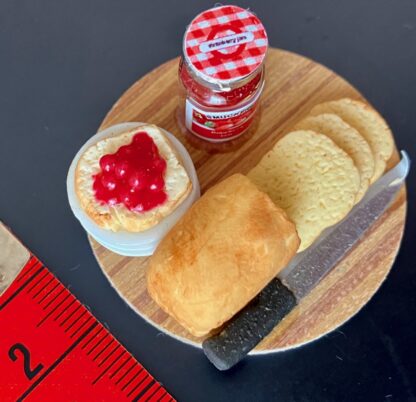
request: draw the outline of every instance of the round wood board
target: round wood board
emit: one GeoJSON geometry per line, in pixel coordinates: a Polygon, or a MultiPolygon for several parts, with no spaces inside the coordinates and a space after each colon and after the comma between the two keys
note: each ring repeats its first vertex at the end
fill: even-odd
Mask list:
{"type": "MultiPolygon", "coordinates": [[[[110,111],[100,126],[100,130],[121,122],[137,121],[153,123],[176,135],[189,151],[197,170],[202,192],[224,178],[236,172],[247,173],[276,142],[283,134],[287,132],[318,103],[343,97],[363,99],[362,95],[342,78],[325,67],[307,58],[280,49],[270,49],[268,54],[265,92],[262,97],[261,113],[253,129],[236,142],[212,146],[183,132],[177,123],[176,116],[179,99],[177,95],[177,81],[178,58],[166,62],[139,80],[123,94],[110,111]]],[[[383,282],[391,268],[399,248],[404,228],[406,211],[406,194],[404,188],[392,206],[376,223],[365,237],[275,329],[270,335],[259,344],[253,353],[261,353],[277,351],[298,346],[319,338],[341,325],[356,313],[367,303],[383,282]]],[[[113,253],[89,238],[91,245],[100,266],[114,287],[127,303],[140,315],[162,331],[193,345],[200,346],[202,339],[193,337],[174,320],[161,310],[146,292],[145,273],[148,259],[125,257],[113,253]]],[[[390,163],[390,168],[398,159],[397,151],[390,163]]]]}

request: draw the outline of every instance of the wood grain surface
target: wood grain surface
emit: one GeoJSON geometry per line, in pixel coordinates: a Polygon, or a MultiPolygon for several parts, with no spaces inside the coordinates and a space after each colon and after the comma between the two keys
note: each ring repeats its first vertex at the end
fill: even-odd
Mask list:
{"type": "MultiPolygon", "coordinates": [[[[338,75],[314,61],[283,50],[270,49],[267,58],[266,85],[262,100],[261,112],[254,127],[239,140],[229,143],[212,146],[185,133],[176,120],[179,104],[177,76],[178,58],[168,61],[139,80],[122,95],[102,122],[100,130],[121,122],[137,121],[153,123],[169,131],[179,138],[189,151],[197,170],[202,192],[222,179],[236,172],[247,173],[276,142],[282,135],[286,133],[318,103],[343,97],[364,99],[358,91],[338,75]]],[[[406,194],[404,188],[392,206],[376,223],[367,235],[275,329],[253,352],[261,353],[277,351],[298,346],[316,339],[335,329],[355,314],[367,303],[383,282],[391,268],[399,248],[404,228],[406,209],[406,194]]],[[[199,346],[202,339],[193,337],[154,303],[146,291],[145,280],[146,258],[123,257],[109,251],[90,238],[91,246],[99,264],[113,286],[132,308],[143,317],[161,330],[186,342],[199,346]]],[[[397,151],[389,165],[390,168],[398,159],[397,151]]]]}

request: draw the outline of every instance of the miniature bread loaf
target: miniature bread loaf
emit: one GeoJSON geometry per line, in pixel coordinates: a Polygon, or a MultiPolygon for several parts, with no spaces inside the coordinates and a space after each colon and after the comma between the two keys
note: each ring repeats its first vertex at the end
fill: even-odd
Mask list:
{"type": "Polygon", "coordinates": [[[275,205],[268,195],[259,190],[246,176],[236,174],[224,180],[208,190],[189,210],[161,242],[150,260],[147,273],[147,282],[148,292],[164,311],[171,315],[194,336],[202,336],[226,322],[252,299],[284,268],[295,253],[299,245],[299,239],[294,225],[287,217],[284,211],[275,205]]]}

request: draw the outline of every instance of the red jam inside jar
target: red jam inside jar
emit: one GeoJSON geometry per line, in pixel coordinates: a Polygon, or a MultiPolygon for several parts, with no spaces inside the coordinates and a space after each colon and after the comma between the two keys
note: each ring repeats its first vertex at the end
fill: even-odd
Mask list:
{"type": "Polygon", "coordinates": [[[130,144],[122,146],[113,154],[107,154],[101,157],[99,162],[100,168],[100,172],[93,176],[93,188],[96,200],[100,203],[112,206],[122,204],[131,211],[140,212],[146,212],[164,203],[167,199],[167,195],[165,191],[165,185],[164,176],[166,169],[166,162],[160,155],[154,140],[144,131],[135,134],[130,144]]]}
{"type": "Polygon", "coordinates": [[[239,87],[226,91],[216,91],[203,85],[194,79],[184,61],[181,58],[179,69],[179,78],[189,97],[201,105],[215,109],[220,109],[224,107],[232,107],[238,105],[256,95],[263,82],[263,70],[261,70],[247,83],[239,87]]]}
{"type": "Polygon", "coordinates": [[[179,78],[182,98],[179,109],[179,117],[181,125],[194,135],[212,142],[221,142],[231,140],[243,134],[250,126],[258,109],[259,100],[264,86],[264,61],[268,44],[266,31],[258,17],[248,10],[235,6],[219,6],[203,12],[196,17],[187,28],[183,42],[183,54],[179,67],[179,78]]]}

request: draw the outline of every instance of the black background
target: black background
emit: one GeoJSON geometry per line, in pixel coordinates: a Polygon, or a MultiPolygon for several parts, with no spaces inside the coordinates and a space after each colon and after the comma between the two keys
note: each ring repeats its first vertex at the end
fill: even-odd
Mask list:
{"type": "MultiPolygon", "coordinates": [[[[412,351],[416,339],[415,314],[416,306],[415,237],[415,168],[408,181],[409,205],[407,225],[402,248],[391,273],[381,289],[362,311],[339,330],[307,346],[284,353],[250,358],[229,372],[219,372],[209,364],[199,351],[160,334],[132,312],[111,287],[97,266],[83,231],[69,210],[66,197],[65,180],[68,167],[76,151],[96,130],[108,110],[126,88],[151,69],[180,53],[182,36],[186,25],[198,12],[213,5],[212,1],[112,1],[0,0],[0,217],[94,313],[158,380],[180,401],[415,401],[416,360],[412,351]]],[[[271,45],[300,53],[327,65],[354,84],[384,115],[394,131],[399,148],[406,149],[415,160],[416,112],[416,1],[382,0],[329,1],[239,1],[239,5],[256,10],[267,28],[271,45]]]]}

